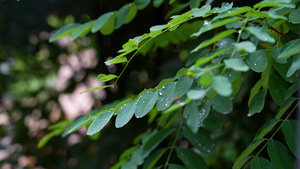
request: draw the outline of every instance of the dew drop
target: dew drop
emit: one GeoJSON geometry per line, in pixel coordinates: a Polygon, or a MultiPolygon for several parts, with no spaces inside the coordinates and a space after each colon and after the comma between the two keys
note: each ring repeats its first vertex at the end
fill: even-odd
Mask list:
{"type": "Polygon", "coordinates": [[[257,64],[258,63],[254,63],[255,67],[257,64]]]}
{"type": "Polygon", "coordinates": [[[241,28],[238,32],[240,34],[242,32],[241,28]]]}
{"type": "Polygon", "coordinates": [[[167,102],[165,105],[166,106],[168,106],[167,102]]]}
{"type": "Polygon", "coordinates": [[[144,104],[145,102],[146,101],[141,102],[144,104]]]}
{"type": "Polygon", "coordinates": [[[252,114],[247,114],[248,117],[252,116],[250,115],[252,114]]]}
{"type": "Polygon", "coordinates": [[[162,92],[159,92],[159,95],[162,95],[162,92]]]}
{"type": "Polygon", "coordinates": [[[164,88],[165,88],[165,86],[161,87],[164,88]]]}

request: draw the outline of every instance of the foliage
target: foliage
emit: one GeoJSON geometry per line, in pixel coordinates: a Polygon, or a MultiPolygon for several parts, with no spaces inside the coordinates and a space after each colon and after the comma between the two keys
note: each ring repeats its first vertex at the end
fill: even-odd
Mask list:
{"type": "MultiPolygon", "coordinates": [[[[296,129],[299,122],[295,120],[290,119],[299,103],[299,99],[292,96],[299,88],[298,76],[300,52],[300,40],[296,38],[300,32],[296,30],[299,25],[299,1],[295,0],[261,1],[253,6],[233,7],[233,3],[222,3],[221,7],[213,7],[208,0],[205,5],[200,5],[200,1],[191,0],[189,4],[192,9],[183,12],[183,8],[177,10],[183,14],[171,16],[169,21],[165,24],[152,26],[149,32],[133,38],[124,44],[116,57],[104,63],[108,66],[121,63],[125,65],[120,75],[108,74],[100,74],[96,80],[103,82],[114,80],[113,85],[105,85],[87,90],[82,93],[104,88],[115,87],[128,66],[135,57],[142,54],[147,55],[151,49],[166,48],[167,44],[182,41],[188,41],[191,45],[182,50],[191,51],[185,53],[186,66],[176,72],[175,76],[163,79],[156,87],[146,89],[135,96],[102,107],[77,119],[64,129],[65,124],[56,126],[51,133],[41,140],[39,146],[43,146],[52,137],[59,134],[65,136],[87,125],[87,134],[92,135],[102,130],[105,125],[110,123],[112,116],[116,116],[115,127],[120,128],[127,124],[134,116],[140,118],[149,115],[147,131],[136,137],[133,147],[125,151],[120,157],[119,161],[111,168],[136,168],[141,165],[145,168],[185,168],[207,168],[215,166],[209,159],[218,158],[220,132],[225,134],[226,129],[221,119],[228,116],[234,111],[237,97],[246,97],[241,92],[249,92],[247,116],[250,118],[258,113],[264,113],[267,103],[275,103],[280,107],[274,116],[258,130],[252,142],[234,161],[233,168],[283,168],[295,168],[294,158],[299,156],[296,152],[296,129]],[[249,90],[243,84],[249,73],[255,73],[261,77],[249,90]],[[282,130],[286,142],[273,138],[282,130]],[[171,145],[158,146],[168,138],[173,138],[171,145]],[[184,140],[188,140],[190,146],[182,146],[178,145],[184,140]],[[263,155],[261,151],[267,151],[267,155],[263,155]],[[266,99],[271,95],[271,101],[266,99]],[[154,128],[150,127],[152,123],[154,128]]],[[[95,33],[99,31],[104,35],[109,35],[124,24],[128,24],[137,15],[137,11],[146,8],[151,0],[135,0],[116,11],[103,14],[97,20],[93,20],[83,24],[73,24],[62,27],[50,38],[50,43],[69,34],[71,40],[85,36],[90,32],[95,33]]],[[[156,7],[161,5],[163,1],[156,0],[152,3],[156,7]]]]}

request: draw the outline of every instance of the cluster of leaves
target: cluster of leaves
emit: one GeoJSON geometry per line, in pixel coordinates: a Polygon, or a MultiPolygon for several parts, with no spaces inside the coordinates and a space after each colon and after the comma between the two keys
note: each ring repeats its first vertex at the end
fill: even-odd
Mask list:
{"type": "MultiPolygon", "coordinates": [[[[177,156],[187,168],[208,168],[203,156],[216,153],[216,146],[210,134],[221,129],[222,125],[215,112],[228,115],[233,109],[233,100],[240,90],[242,85],[242,72],[254,71],[261,74],[261,77],[251,89],[248,103],[249,109],[248,113],[249,117],[262,111],[265,105],[266,96],[269,91],[274,102],[280,106],[274,118],[263,125],[258,131],[252,143],[241,154],[235,161],[233,168],[241,168],[249,166],[253,168],[271,168],[281,166],[285,168],[295,168],[294,156],[300,158],[296,153],[296,128],[298,121],[288,119],[299,103],[299,99],[292,97],[299,88],[298,76],[297,72],[300,68],[300,39],[291,39],[285,34],[296,35],[300,33],[296,26],[299,22],[299,1],[295,0],[264,0],[251,7],[233,7],[233,3],[223,3],[221,7],[213,7],[208,3],[199,8],[200,1],[191,0],[189,4],[192,9],[180,15],[174,15],[167,24],[150,27],[150,32],[131,39],[123,45],[119,55],[104,63],[107,65],[125,63],[124,69],[118,76],[113,74],[100,74],[97,79],[100,83],[115,80],[114,84],[87,90],[81,93],[114,86],[132,59],[139,53],[147,53],[144,49],[159,46],[154,40],[169,33],[179,34],[177,40],[190,40],[212,30],[219,29],[217,33],[211,38],[203,41],[192,50],[186,63],[186,68],[180,69],[174,77],[162,80],[155,88],[145,90],[131,98],[114,102],[77,119],[73,122],[68,121],[59,123],[50,128],[54,130],[40,142],[39,147],[43,146],[52,136],[61,134],[65,136],[84,126],[88,126],[87,134],[92,135],[100,131],[111,120],[112,116],[116,116],[115,127],[120,128],[127,124],[134,116],[140,118],[149,115],[149,124],[156,120],[156,130],[148,131],[137,137],[134,141],[135,145],[121,154],[119,162],[112,168],[136,168],[143,163],[143,168],[153,168],[159,159],[169,150],[169,155],[164,166],[170,168],[185,168],[177,164],[168,164],[174,148],[177,156]],[[199,30],[190,34],[180,35],[180,30],[185,24],[195,28],[195,25],[188,23],[194,20],[204,23],[199,30]],[[171,134],[176,135],[172,147],[157,149],[158,145],[171,134]],[[176,143],[183,135],[197,150],[176,147],[176,143]],[[273,139],[274,135],[282,128],[288,148],[282,143],[273,139]],[[270,160],[258,156],[267,145],[267,150],[270,160]],[[269,138],[264,137],[275,128],[278,130],[269,138]],[[263,144],[264,146],[258,152],[254,153],[255,148],[263,144]],[[126,56],[133,52],[129,60],[126,56]],[[290,110],[293,105],[294,109],[290,110]]],[[[82,25],[76,24],[66,26],[57,31],[49,41],[53,41],[71,34],[71,40],[86,35],[90,30],[95,33],[99,30],[104,35],[112,33],[113,29],[118,29],[122,24],[129,23],[137,13],[137,9],[143,9],[149,4],[151,0],[137,0],[133,3],[127,4],[118,11],[104,14],[95,21],[91,21],[82,25]]],[[[158,6],[164,1],[154,0],[154,6],[158,6]]],[[[169,44],[168,39],[160,43],[169,44]]]]}

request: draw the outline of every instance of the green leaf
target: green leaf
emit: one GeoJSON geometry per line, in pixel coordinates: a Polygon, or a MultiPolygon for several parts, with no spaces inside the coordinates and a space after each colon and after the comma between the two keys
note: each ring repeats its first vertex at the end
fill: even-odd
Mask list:
{"type": "Polygon", "coordinates": [[[92,118],[88,118],[88,115],[85,115],[83,116],[78,117],[70,126],[69,124],[68,128],[63,132],[62,136],[65,137],[66,135],[71,133],[75,131],[83,126],[88,124],[93,120],[92,118]]]}
{"type": "Polygon", "coordinates": [[[195,64],[196,68],[198,66],[200,66],[212,60],[218,56],[224,53],[230,49],[231,48],[221,48],[223,49],[218,49],[213,52],[207,54],[197,60],[195,64]]]}
{"type": "Polygon", "coordinates": [[[150,0],[134,0],[134,1],[135,6],[139,9],[142,9],[146,7],[150,2],[150,0]]]}
{"type": "Polygon", "coordinates": [[[275,140],[271,140],[268,144],[267,148],[268,154],[275,169],[291,169],[296,167],[295,162],[291,154],[290,154],[288,149],[280,142],[275,140]]]}
{"type": "Polygon", "coordinates": [[[88,135],[92,135],[100,131],[109,121],[113,115],[114,113],[114,111],[109,111],[105,112],[97,116],[93,122],[91,124],[88,129],[87,134],[88,135]]]}
{"type": "MultiPolygon", "coordinates": [[[[243,13],[253,10],[252,8],[248,6],[244,6],[244,7],[237,8],[237,7],[230,9],[227,11],[225,11],[217,15],[214,19],[223,18],[232,16],[236,16],[243,13]]],[[[244,24],[241,22],[237,25],[240,25],[239,27],[243,25],[241,25],[239,24],[244,24]]]]}
{"type": "Polygon", "coordinates": [[[232,3],[229,3],[223,2],[221,6],[221,8],[217,7],[213,8],[212,11],[214,13],[221,13],[227,11],[231,9],[233,5],[233,1],[232,3]]]}
{"type": "Polygon", "coordinates": [[[248,116],[251,116],[256,113],[260,113],[263,110],[265,102],[265,98],[267,93],[267,88],[265,88],[263,89],[256,94],[251,101],[249,109],[249,113],[248,116]]]}
{"type": "Polygon", "coordinates": [[[191,10],[192,8],[196,8],[199,7],[201,0],[190,0],[190,6],[191,10]]]}
{"type": "Polygon", "coordinates": [[[129,10],[127,14],[126,18],[124,22],[124,24],[126,24],[130,22],[134,19],[137,14],[138,9],[137,8],[134,4],[130,3],[132,4],[129,4],[130,9],[129,10]]]}
{"type": "Polygon", "coordinates": [[[206,93],[205,90],[197,90],[193,89],[187,92],[187,97],[190,99],[194,100],[198,100],[204,98],[206,93]]]}
{"type": "Polygon", "coordinates": [[[161,6],[161,4],[165,1],[163,0],[153,0],[153,5],[156,9],[157,8],[160,6],[161,6]]]}
{"type": "Polygon", "coordinates": [[[45,136],[39,141],[37,146],[38,148],[42,148],[45,144],[55,136],[57,136],[61,134],[64,130],[64,128],[59,128],[57,129],[56,129],[53,131],[49,133],[45,136]]]}
{"type": "Polygon", "coordinates": [[[107,86],[102,86],[94,88],[88,89],[82,92],[79,93],[82,94],[88,92],[102,89],[110,87],[112,87],[112,85],[105,85],[107,86]]]}
{"type": "Polygon", "coordinates": [[[298,76],[297,72],[296,72],[289,77],[286,76],[290,67],[291,67],[292,63],[292,59],[288,59],[286,63],[284,64],[277,63],[276,61],[274,62],[273,63],[273,68],[275,68],[275,69],[280,75],[284,80],[290,83],[293,83],[298,80],[298,76]]]}
{"type": "Polygon", "coordinates": [[[216,149],[216,146],[213,141],[208,134],[201,130],[200,130],[196,133],[194,133],[187,128],[185,126],[182,131],[183,134],[191,143],[193,145],[199,150],[203,153],[207,154],[211,154],[215,153],[216,149]]]}
{"type": "Polygon", "coordinates": [[[292,97],[291,97],[287,99],[276,113],[276,114],[275,118],[280,119],[286,111],[292,104],[295,100],[297,100],[296,98],[292,97]]]}
{"type": "Polygon", "coordinates": [[[134,146],[134,147],[129,148],[124,151],[123,152],[120,156],[119,161],[123,160],[124,159],[128,159],[128,158],[132,153],[134,151],[138,148],[138,146],[134,146]]]}
{"type": "Polygon", "coordinates": [[[295,10],[289,14],[289,20],[294,24],[299,24],[300,22],[300,16],[299,18],[300,14],[300,8],[299,8],[295,10]]]}
{"type": "Polygon", "coordinates": [[[147,159],[144,164],[143,167],[143,169],[152,169],[158,161],[166,151],[166,148],[162,149],[159,149],[150,154],[148,158],[147,156],[147,159]]]}
{"type": "Polygon", "coordinates": [[[216,92],[222,96],[228,96],[232,94],[232,86],[230,82],[227,77],[221,76],[215,76],[214,78],[213,76],[212,87],[216,92]]]}
{"type": "Polygon", "coordinates": [[[152,26],[150,29],[150,36],[154,37],[160,34],[162,33],[160,32],[164,31],[162,30],[168,27],[168,25],[166,24],[162,25],[160,25],[152,26]]]}
{"type": "MultiPolygon", "coordinates": [[[[235,96],[239,91],[241,87],[242,83],[242,79],[241,72],[238,72],[236,79],[232,82],[232,87],[233,93],[232,91],[232,96],[235,96]]],[[[230,77],[230,74],[229,75],[230,77]]]]}
{"type": "Polygon", "coordinates": [[[268,42],[273,43],[275,42],[275,39],[273,38],[267,33],[261,30],[261,28],[255,27],[246,27],[247,32],[248,31],[255,36],[255,37],[264,42],[268,42]]]}
{"type": "Polygon", "coordinates": [[[197,108],[197,104],[196,101],[191,101],[190,103],[186,104],[186,106],[184,108],[183,117],[186,118],[192,113],[194,114],[198,112],[197,108]]]}
{"type": "Polygon", "coordinates": [[[202,157],[190,149],[184,148],[176,148],[176,151],[177,155],[185,165],[188,169],[208,169],[208,168],[205,162],[202,157]]]}
{"type": "Polygon", "coordinates": [[[285,95],[285,100],[292,96],[292,95],[300,89],[300,82],[298,81],[296,81],[293,85],[289,87],[285,95]]]}
{"type": "Polygon", "coordinates": [[[94,33],[101,29],[110,18],[114,13],[115,12],[109,12],[107,13],[106,13],[100,16],[96,21],[91,30],[92,33],[94,33]]]}
{"type": "Polygon", "coordinates": [[[138,168],[136,164],[135,163],[131,161],[129,161],[125,162],[122,166],[121,169],[137,169],[138,168]]]}
{"type": "Polygon", "coordinates": [[[252,53],[249,53],[247,58],[246,60],[249,66],[253,71],[258,72],[262,72],[266,69],[268,64],[267,57],[264,51],[265,50],[258,50],[252,53]]]}
{"type": "Polygon", "coordinates": [[[191,51],[193,52],[197,51],[216,42],[232,34],[238,32],[234,29],[230,29],[225,31],[224,31],[218,34],[212,38],[204,41],[194,49],[191,51]]]}
{"type": "Polygon", "coordinates": [[[252,169],[274,169],[274,168],[271,162],[268,160],[264,158],[260,157],[255,157],[251,162],[250,166],[251,168],[252,169]]]}
{"type": "Polygon", "coordinates": [[[212,72],[213,71],[208,71],[206,72],[200,77],[199,82],[201,85],[206,86],[210,85],[212,82],[214,76],[212,72]]]}
{"type": "Polygon", "coordinates": [[[73,123],[73,121],[71,120],[65,120],[61,121],[52,125],[47,128],[49,130],[53,130],[61,128],[64,128],[69,125],[73,123]]]}
{"type": "Polygon", "coordinates": [[[230,113],[232,111],[233,107],[232,103],[229,97],[225,97],[218,95],[217,96],[211,99],[212,104],[212,108],[219,112],[219,113],[226,114],[230,113]]]}
{"type": "Polygon", "coordinates": [[[129,122],[129,121],[132,117],[134,113],[136,106],[136,102],[131,102],[126,104],[122,107],[121,107],[119,111],[116,119],[115,126],[116,128],[120,128],[122,127],[129,122]]]}
{"type": "Polygon", "coordinates": [[[278,57],[279,59],[284,58],[288,58],[293,55],[300,53],[300,39],[296,39],[296,40],[291,41],[284,45],[284,46],[281,51],[279,56],[278,57]]]}
{"type": "Polygon", "coordinates": [[[254,140],[261,138],[262,138],[268,133],[272,130],[279,121],[279,119],[273,119],[269,121],[264,124],[257,132],[255,136],[254,140]]]}
{"type": "Polygon", "coordinates": [[[187,169],[185,167],[175,164],[169,164],[168,167],[168,169],[187,169]]]}
{"type": "Polygon", "coordinates": [[[61,38],[74,32],[80,25],[80,24],[75,23],[73,24],[67,25],[63,27],[62,27],[58,30],[56,32],[49,40],[49,42],[52,42],[57,40],[61,38]]]}
{"type": "Polygon", "coordinates": [[[293,61],[290,67],[287,72],[286,77],[291,77],[296,71],[300,69],[300,54],[298,54],[293,57],[293,61]]]}
{"type": "Polygon", "coordinates": [[[249,69],[249,68],[245,62],[240,58],[231,58],[233,59],[228,59],[224,60],[224,62],[227,68],[230,68],[237,71],[248,71],[249,69]]]}
{"type": "Polygon", "coordinates": [[[135,116],[138,118],[140,118],[144,116],[153,108],[158,96],[158,92],[156,91],[149,91],[140,96],[137,102],[135,113],[135,116]]]}
{"type": "Polygon", "coordinates": [[[164,79],[157,85],[156,89],[157,87],[157,91],[158,90],[162,89],[162,87],[170,83],[175,81],[176,80],[178,79],[176,78],[166,78],[168,79],[164,79]]]}
{"type": "Polygon", "coordinates": [[[175,92],[176,82],[171,82],[173,83],[170,83],[162,87],[162,88],[159,92],[158,99],[157,97],[157,102],[156,106],[157,110],[161,111],[166,109],[166,108],[170,106],[170,105],[173,101],[175,97],[175,92]]]}
{"type": "Polygon", "coordinates": [[[233,167],[233,169],[238,169],[242,168],[242,167],[249,158],[249,154],[251,154],[253,150],[259,146],[262,142],[266,140],[265,138],[259,138],[261,139],[257,139],[251,142],[251,143],[240,155],[235,161],[233,167]]]}
{"type": "Polygon", "coordinates": [[[262,11],[264,12],[258,11],[250,11],[246,13],[246,16],[249,17],[254,17],[269,18],[276,19],[287,20],[287,18],[286,17],[282,15],[278,15],[278,14],[274,12],[262,11]]]}
{"type": "Polygon", "coordinates": [[[101,82],[105,82],[109,81],[118,77],[119,76],[117,76],[113,74],[106,75],[104,74],[99,74],[97,78],[97,81],[101,82]]]}
{"type": "Polygon", "coordinates": [[[162,129],[153,135],[144,145],[142,153],[144,157],[145,156],[146,156],[154,149],[168,136],[175,130],[170,128],[165,128],[163,129],[162,129]]]}
{"type": "Polygon", "coordinates": [[[110,35],[115,29],[115,20],[117,12],[113,12],[109,18],[105,23],[100,29],[100,32],[104,35],[110,35]]]}
{"type": "Polygon", "coordinates": [[[288,120],[283,123],[282,130],[284,134],[286,142],[291,152],[298,158],[300,158],[300,154],[297,153],[297,146],[299,145],[297,139],[297,129],[299,129],[298,126],[300,126],[300,122],[296,120],[288,120]]]}
{"type": "Polygon", "coordinates": [[[124,5],[122,8],[121,7],[118,11],[116,15],[115,22],[115,29],[117,29],[121,27],[125,21],[130,8],[130,5],[132,4],[126,4],[128,5],[124,5]]]}
{"type": "Polygon", "coordinates": [[[206,129],[212,132],[219,131],[222,129],[222,122],[219,118],[215,113],[211,112],[206,113],[210,115],[206,116],[208,117],[204,119],[203,124],[202,126],[206,129]]]}
{"type": "Polygon", "coordinates": [[[211,9],[211,5],[207,4],[203,6],[199,9],[200,8],[196,8],[192,9],[192,15],[195,17],[201,17],[208,13],[211,9]]]}
{"type": "Polygon", "coordinates": [[[106,61],[105,63],[107,66],[110,65],[114,64],[123,63],[127,62],[127,58],[125,57],[114,57],[116,58],[106,61]]]}
{"type": "Polygon", "coordinates": [[[71,41],[75,40],[76,38],[85,36],[91,29],[95,22],[96,21],[90,21],[88,22],[77,27],[77,28],[72,34],[70,38],[71,41]]]}
{"type": "Polygon", "coordinates": [[[177,97],[181,97],[189,90],[193,83],[193,79],[189,77],[185,74],[183,75],[178,79],[175,89],[175,96],[177,97]]]}
{"type": "Polygon", "coordinates": [[[242,51],[243,50],[249,53],[255,52],[256,51],[256,47],[255,44],[251,43],[253,42],[247,41],[242,41],[244,42],[236,43],[234,44],[235,48],[239,51],[242,51]]]}
{"type": "Polygon", "coordinates": [[[280,0],[274,0],[269,1],[263,1],[258,3],[254,5],[254,9],[268,7],[272,7],[284,5],[284,3],[291,3],[291,1],[289,0],[284,1],[280,0]]]}
{"type": "Polygon", "coordinates": [[[204,23],[200,30],[196,33],[193,34],[193,36],[199,36],[203,33],[216,28],[238,20],[241,20],[239,19],[241,18],[233,16],[235,17],[230,17],[218,19],[214,20],[210,22],[204,21],[204,23]]]}
{"type": "Polygon", "coordinates": [[[288,88],[289,88],[288,83],[280,77],[274,74],[270,76],[269,87],[270,94],[274,101],[279,105],[283,105],[285,97],[284,99],[284,97],[288,88]]]}

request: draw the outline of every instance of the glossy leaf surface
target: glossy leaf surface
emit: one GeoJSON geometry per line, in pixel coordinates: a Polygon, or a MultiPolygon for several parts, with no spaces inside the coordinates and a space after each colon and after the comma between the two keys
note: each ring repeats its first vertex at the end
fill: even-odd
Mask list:
{"type": "Polygon", "coordinates": [[[158,96],[158,92],[156,91],[149,91],[140,96],[137,102],[135,113],[135,116],[139,118],[144,116],[153,108],[158,96]]]}
{"type": "Polygon", "coordinates": [[[268,64],[267,57],[264,51],[265,50],[258,50],[254,52],[248,54],[248,56],[246,60],[249,66],[253,71],[258,72],[263,72],[266,68],[268,64]]]}
{"type": "Polygon", "coordinates": [[[159,94],[157,99],[157,103],[156,106],[157,110],[161,111],[166,109],[166,108],[170,106],[173,101],[175,97],[175,90],[176,84],[177,83],[173,82],[171,83],[170,83],[162,87],[162,89],[157,93],[159,94]]]}
{"type": "Polygon", "coordinates": [[[87,135],[91,135],[95,134],[95,133],[100,131],[109,121],[113,115],[115,113],[112,111],[109,111],[105,112],[96,117],[94,121],[91,124],[88,129],[87,134],[87,135]]]}
{"type": "Polygon", "coordinates": [[[213,78],[212,85],[213,89],[219,94],[222,96],[227,96],[231,95],[232,91],[232,86],[230,82],[227,77],[221,76],[216,76],[213,78]]]}
{"type": "Polygon", "coordinates": [[[115,127],[118,128],[122,127],[129,122],[129,121],[132,117],[135,111],[136,106],[136,102],[132,102],[128,103],[121,107],[118,113],[115,124],[115,127]]]}

